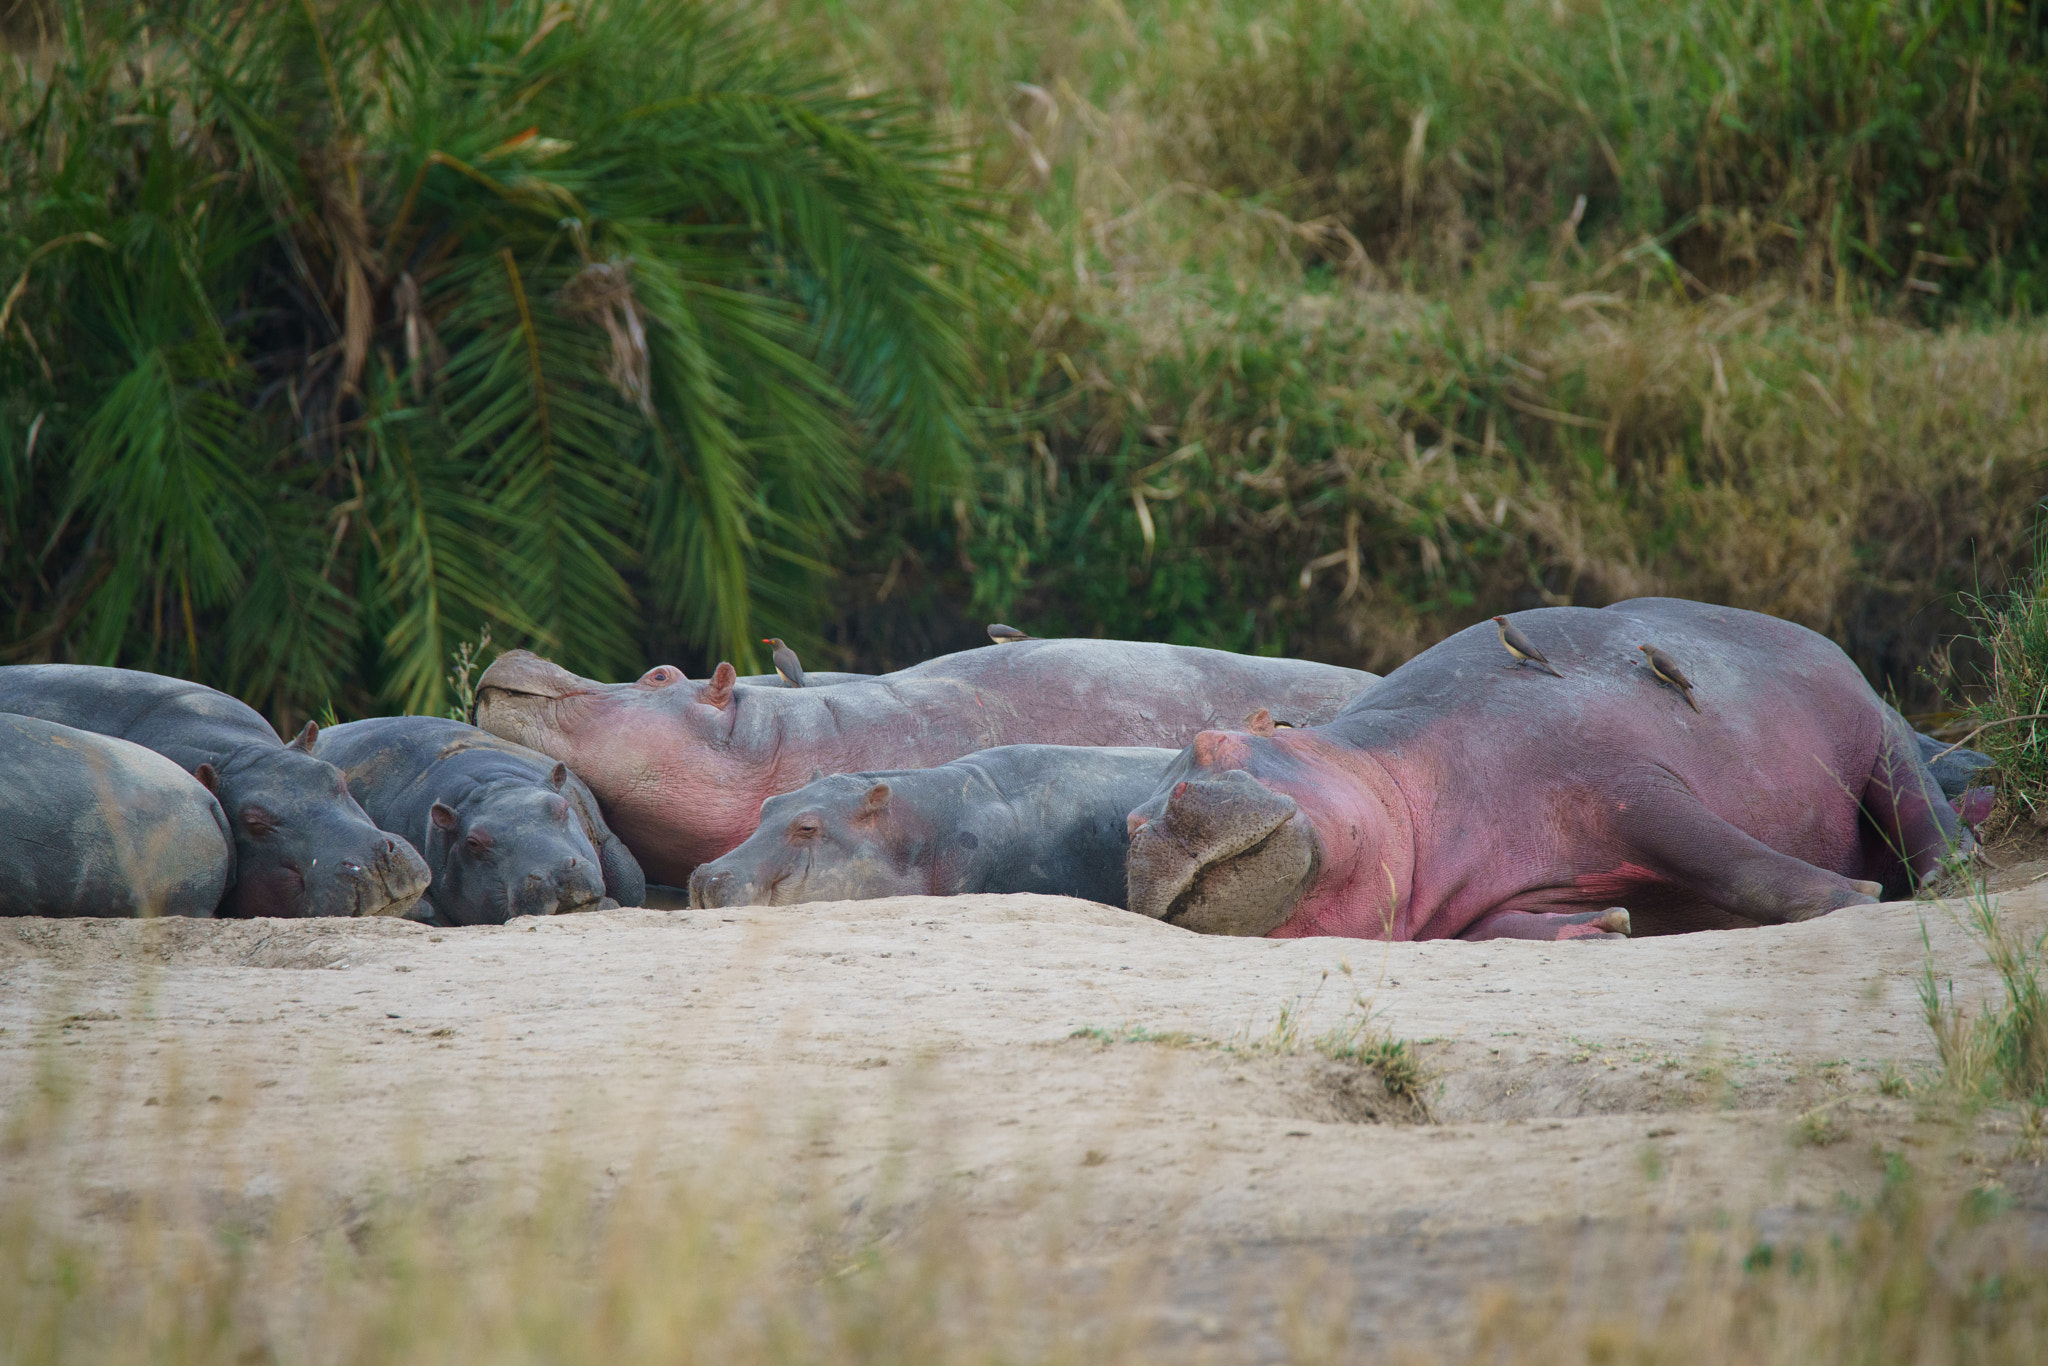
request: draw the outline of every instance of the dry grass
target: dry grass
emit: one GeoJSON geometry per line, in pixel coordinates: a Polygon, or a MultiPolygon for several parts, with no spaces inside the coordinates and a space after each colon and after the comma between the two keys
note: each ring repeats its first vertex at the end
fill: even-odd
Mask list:
{"type": "MultiPolygon", "coordinates": [[[[1939,74],[1908,98],[1885,61],[1805,72],[1815,104],[1804,109],[1762,45],[1724,54],[1744,76],[1751,143],[1698,124],[1721,63],[1701,46],[1721,23],[1848,25],[1878,12],[1370,1],[1278,7],[1212,0],[944,5],[781,2],[790,26],[836,48],[865,83],[908,85],[944,112],[986,180],[1012,194],[1012,233],[1040,270],[1009,355],[1008,442],[988,468],[985,505],[936,538],[882,516],[841,596],[853,621],[923,571],[944,587],[915,608],[929,616],[952,594],[1040,632],[1123,635],[1305,654],[1384,669],[1476,617],[1503,609],[1663,592],[1771,611],[1826,631],[1915,711],[1942,705],[1922,669],[1938,639],[1967,629],[1955,595],[1998,588],[2033,558],[2028,531],[2048,452],[2048,341],[2022,311],[1997,321],[1988,277],[1907,263],[1931,241],[1920,173],[1899,161],[1900,120],[1924,98],[1920,152],[1962,158],[1965,107],[1939,74]],[[1589,101],[1582,116],[1530,91],[1570,77],[1589,101]],[[1946,281],[1939,296],[1903,285],[1913,271],[1946,281]],[[1961,289],[1980,304],[1939,314],[1961,289]],[[1703,182],[1720,209],[1697,213],[1703,182]],[[1616,178],[1593,125],[1624,168],[1616,178]]],[[[2033,89],[2031,68],[2005,67],[2001,99],[2033,89]]]]}
{"type": "MultiPolygon", "coordinates": [[[[766,1151],[727,1164],[722,1182],[611,1178],[562,1161],[533,1174],[474,1179],[395,1168],[381,1196],[339,1207],[305,1187],[223,1200],[216,1185],[196,1181],[188,1197],[96,1208],[61,1181],[55,1152],[27,1153],[55,1132],[13,1117],[9,1164],[44,1179],[10,1181],[0,1196],[0,1360],[11,1366],[211,1366],[215,1363],[657,1363],[1096,1364],[1246,1360],[1248,1338],[1278,1339],[1292,1363],[1360,1360],[1349,1286],[1309,1256],[1268,1270],[1287,1291],[1275,1322],[1223,1325],[1191,1343],[1161,1311],[1173,1301],[1174,1249],[1148,1255],[1081,1250],[1062,1235],[1066,1192],[1051,1192],[1002,1231],[968,1221],[944,1197],[864,1215],[843,1210],[766,1151]]],[[[1470,1307],[1444,1306],[1457,1331],[1373,1359],[1425,1362],[2036,1362],[2048,1347],[2048,1281],[2026,1229],[1981,1188],[1957,1198],[1895,1159],[1881,1195],[1826,1236],[1766,1243],[1744,1227],[1599,1229],[1560,1244],[1555,1283],[1536,1289],[1474,1285],[1470,1307]]]]}

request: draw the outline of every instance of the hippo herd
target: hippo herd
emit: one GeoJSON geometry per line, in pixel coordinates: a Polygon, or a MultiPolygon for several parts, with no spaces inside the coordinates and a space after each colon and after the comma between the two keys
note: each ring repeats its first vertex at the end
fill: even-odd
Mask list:
{"type": "Polygon", "coordinates": [[[1,667],[0,913],[46,915],[405,916],[444,926],[645,903],[650,877],[705,907],[974,892],[1040,892],[1087,897],[1197,931],[1240,935],[1579,939],[1797,921],[1908,891],[1972,849],[1989,793],[1971,784],[1988,760],[1917,735],[1825,637],[1764,615],[1672,599],[1640,599],[1601,609],[1541,608],[1465,629],[1383,677],[1316,663],[1147,643],[1036,639],[998,625],[991,644],[884,675],[809,672],[776,640],[776,673],[744,679],[724,663],[705,681],[661,665],[631,684],[594,683],[523,650],[502,654],[478,680],[474,724],[419,716],[307,727],[288,743],[246,704],[200,685],[128,670],[66,665],[1,667]]]}

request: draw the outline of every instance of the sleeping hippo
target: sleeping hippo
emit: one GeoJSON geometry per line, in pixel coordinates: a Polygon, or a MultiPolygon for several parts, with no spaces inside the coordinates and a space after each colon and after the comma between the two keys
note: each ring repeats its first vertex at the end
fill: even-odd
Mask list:
{"type": "Polygon", "coordinates": [[[593,795],[559,762],[455,720],[413,716],[357,721],[326,729],[318,737],[314,754],[340,768],[351,793],[379,827],[402,836],[425,858],[433,877],[418,917],[448,925],[501,924],[513,917],[596,909],[607,895],[617,904],[638,906],[645,900],[645,883],[638,865],[606,826],[593,795]]]}
{"type": "Polygon", "coordinates": [[[870,899],[899,895],[1029,892],[1073,896],[1122,907],[1125,897],[1126,816],[1151,792],[1177,751],[1162,749],[1014,745],[988,749],[934,768],[819,776],[797,791],[770,797],[762,806],[760,828],[736,849],[696,869],[689,888],[693,908],[870,899]]]}
{"type": "Polygon", "coordinates": [[[1600,610],[1566,607],[1516,613],[1512,621],[1564,677],[1524,667],[1504,651],[1492,623],[1463,630],[1397,669],[1327,724],[1263,737],[1204,733],[1171,766],[1154,796],[1130,815],[1129,908],[1197,930],[1271,936],[1340,935],[1395,938],[1590,937],[1629,927],[1658,931],[1798,921],[1902,891],[1972,843],[1927,767],[1914,734],[1826,637],[1765,615],[1671,599],[1637,599],[1600,610]],[[1689,685],[1690,696],[1646,661],[1646,643],[1689,685]]]}
{"type": "Polygon", "coordinates": [[[1333,666],[1166,645],[1098,640],[1029,640],[945,656],[899,672],[817,688],[738,687],[732,666],[721,663],[708,682],[690,682],[674,666],[659,666],[631,684],[596,684],[522,650],[500,655],[477,681],[477,724],[567,763],[595,791],[608,819],[652,879],[682,887],[698,864],[733,850],[756,828],[764,799],[803,786],[810,773],[932,767],[990,747],[1024,743],[1083,745],[1183,745],[1197,732],[1265,705],[1281,720],[1304,724],[1328,719],[1375,676],[1333,666]]]}
{"type": "Polygon", "coordinates": [[[108,917],[177,916],[212,917],[231,879],[234,849],[227,821],[213,793],[171,760],[139,745],[27,716],[0,714],[0,863],[0,915],[108,917]]]}
{"type": "Polygon", "coordinates": [[[406,915],[428,885],[427,867],[410,845],[379,830],[350,795],[337,770],[311,754],[318,729],[311,724],[288,746],[258,713],[233,697],[201,685],[137,671],[76,664],[0,667],[0,709],[136,742],[174,761],[213,792],[229,822],[235,842],[235,875],[217,913],[238,916],[406,915]]]}

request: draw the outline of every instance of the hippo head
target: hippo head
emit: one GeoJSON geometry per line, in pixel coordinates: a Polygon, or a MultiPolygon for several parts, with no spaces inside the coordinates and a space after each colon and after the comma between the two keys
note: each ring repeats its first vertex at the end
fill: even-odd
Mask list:
{"type": "Polygon", "coordinates": [[[1295,799],[1267,785],[1241,766],[1252,758],[1251,744],[1268,745],[1272,742],[1209,730],[1200,734],[1167,771],[1157,792],[1128,816],[1131,842],[1127,858],[1128,906],[1133,911],[1201,932],[1253,936],[1267,935],[1287,921],[1305,897],[1325,860],[1321,837],[1295,799]]]}
{"type": "Polygon", "coordinates": [[[692,682],[675,666],[657,666],[633,683],[607,685],[584,679],[527,651],[513,650],[498,657],[477,681],[476,723],[485,730],[565,762],[596,794],[613,829],[641,855],[649,876],[681,883],[694,865],[731,847],[751,827],[760,794],[745,794],[735,783],[744,768],[729,757],[738,705],[733,667],[722,662],[709,682],[692,682]],[[664,805],[679,800],[685,785],[697,805],[730,805],[735,833],[715,848],[680,848],[664,805]]]}
{"type": "Polygon", "coordinates": [[[562,792],[568,771],[559,762],[545,785],[512,780],[479,782],[452,804],[439,800],[431,807],[422,845],[434,878],[427,897],[442,920],[455,925],[500,924],[516,916],[557,914],[596,909],[605,892],[598,855],[562,792]]]}
{"type": "Polygon", "coordinates": [[[195,775],[215,794],[233,831],[237,878],[222,904],[222,914],[249,917],[404,915],[411,911],[430,882],[427,866],[410,845],[378,829],[348,791],[339,769],[310,753],[318,729],[310,722],[297,739],[283,747],[252,745],[238,750],[218,767],[203,763],[195,775]]]}
{"type": "Polygon", "coordinates": [[[699,866],[690,878],[690,903],[693,909],[752,904],[783,905],[814,901],[871,899],[929,892],[932,878],[913,858],[918,846],[902,803],[893,801],[889,784],[861,774],[818,777],[797,791],[768,798],[761,804],[759,828],[744,843],[724,856],[699,866]]]}

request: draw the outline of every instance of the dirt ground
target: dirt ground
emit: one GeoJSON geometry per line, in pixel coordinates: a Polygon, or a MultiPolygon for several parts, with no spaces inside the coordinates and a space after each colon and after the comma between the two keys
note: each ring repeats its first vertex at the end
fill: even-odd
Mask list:
{"type": "MultiPolygon", "coordinates": [[[[1035,896],[967,896],[718,911],[627,910],[449,931],[396,922],[0,922],[0,1111],[17,1122],[54,1089],[72,1096],[57,1151],[0,1145],[0,1180],[61,1183],[81,1222],[117,1220],[154,1186],[199,1181],[224,1210],[259,1208],[289,1186],[317,1185],[342,1220],[402,1172],[458,1193],[568,1159],[609,1174],[672,1172],[817,1191],[848,1218],[909,1217],[937,1191],[992,1230],[1058,1203],[1076,1268],[1140,1253],[1171,1272],[1157,1282],[1159,1331],[1207,1341],[1227,1330],[1244,1360],[1278,1358],[1281,1310],[1309,1264],[1349,1287],[1357,1344],[1456,1329],[1477,1285],[1553,1282],[1589,1245],[1587,1231],[1749,1221],[1763,1240],[1821,1226],[1878,1188],[1886,1150],[1934,1165],[1957,1181],[2001,1182],[2020,1209],[2048,1226],[2048,1189],[1995,1116],[1963,1134],[1930,1124],[1896,1082],[1935,1060],[1916,990],[1927,954],[1965,1005],[1995,989],[1982,955],[1949,903],[1890,903],[1783,928],[1622,942],[1397,944],[1207,938],[1087,902],[1035,896]],[[1366,1010],[1428,1069],[1420,1109],[1388,1094],[1378,1075],[1308,1045],[1366,1010]]],[[[2004,871],[2003,914],[2030,934],[2048,923],[2048,864],[2004,871]]]]}

